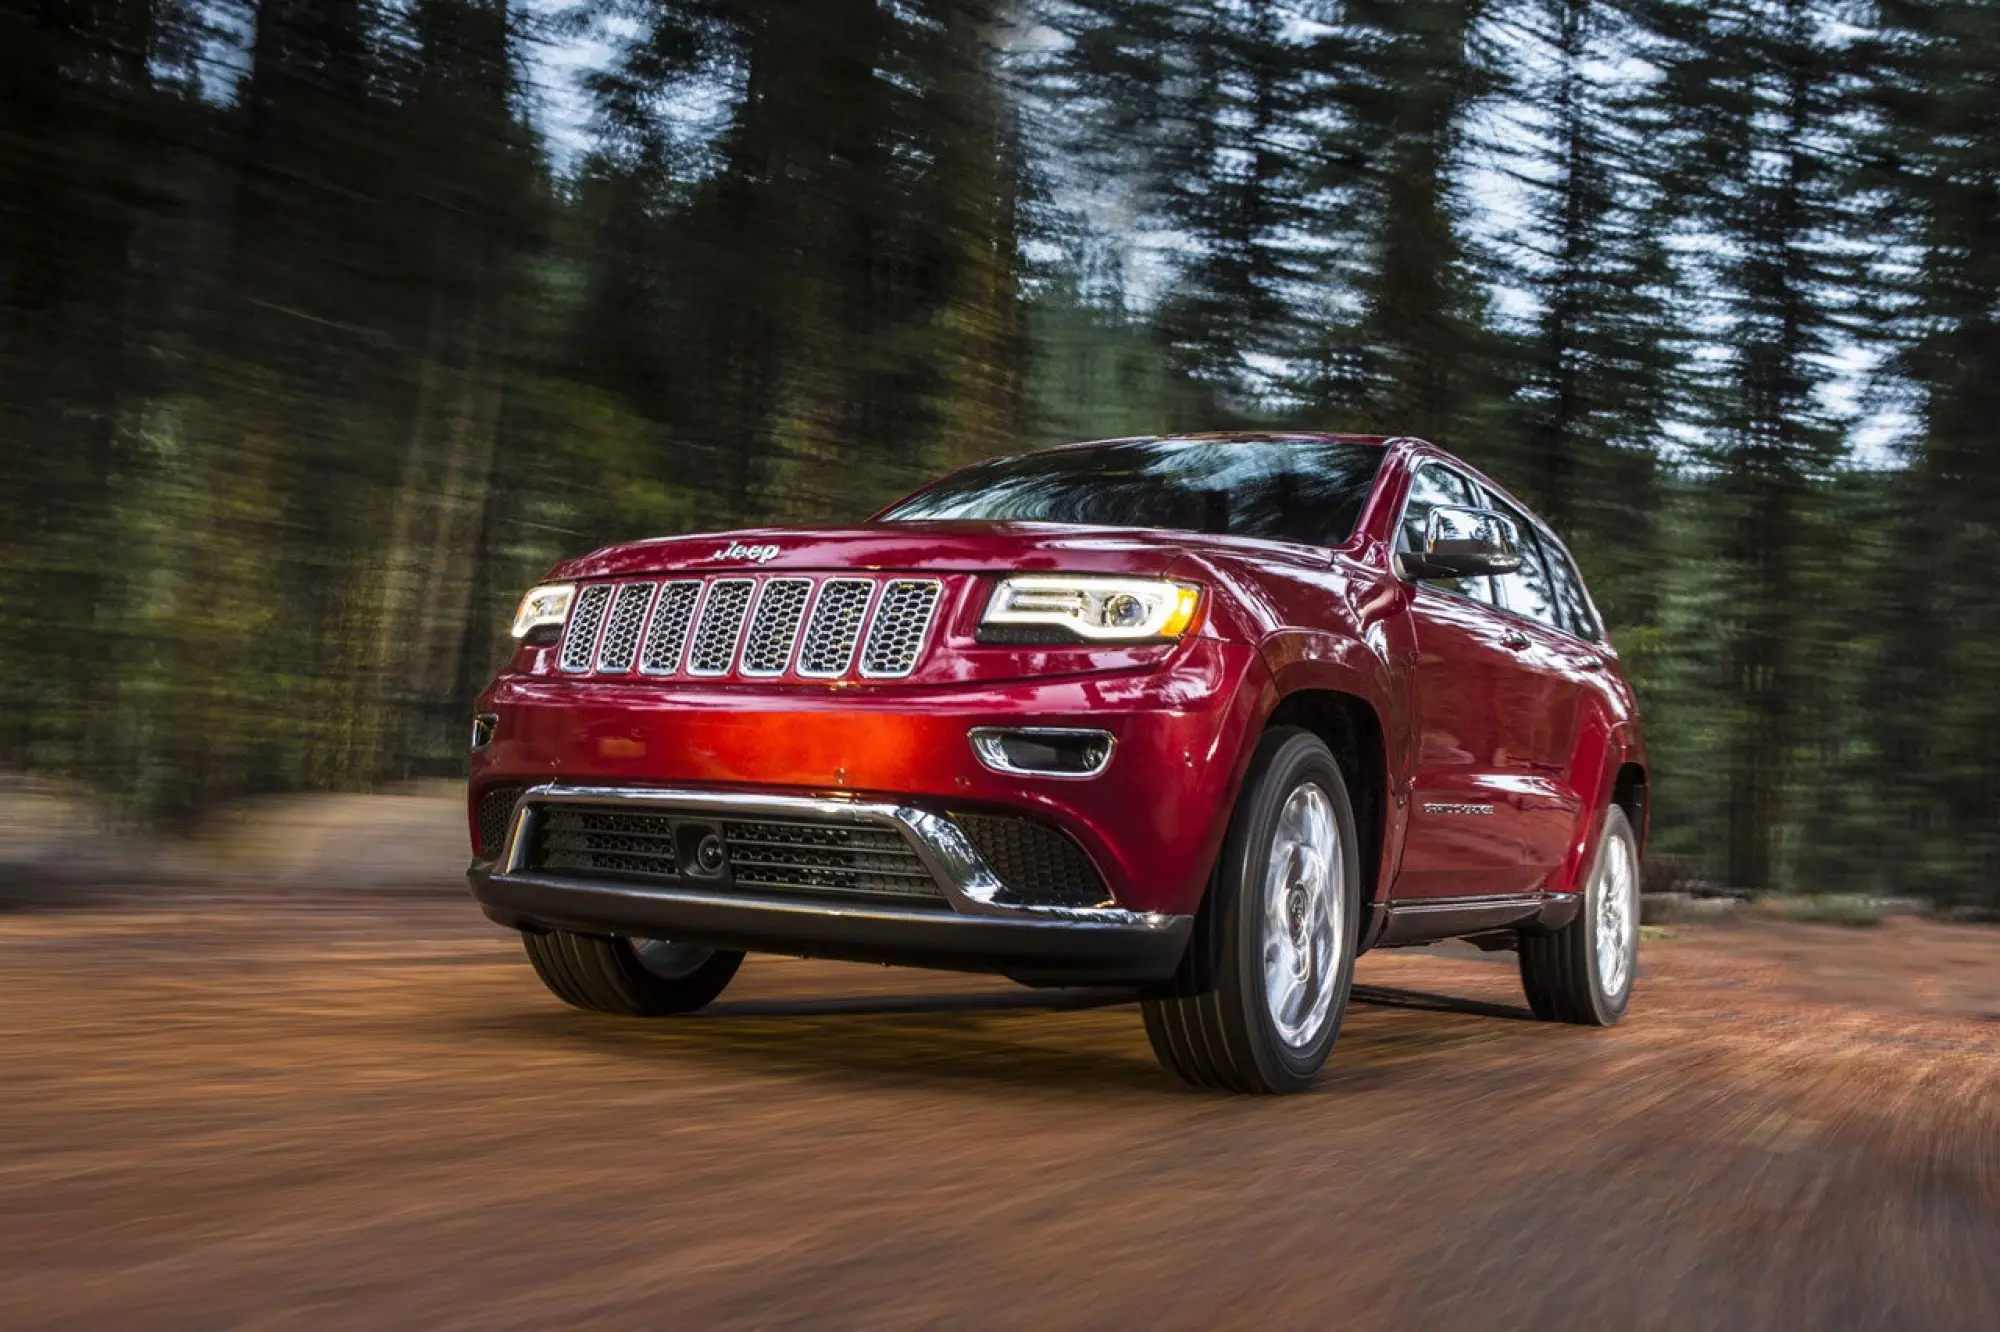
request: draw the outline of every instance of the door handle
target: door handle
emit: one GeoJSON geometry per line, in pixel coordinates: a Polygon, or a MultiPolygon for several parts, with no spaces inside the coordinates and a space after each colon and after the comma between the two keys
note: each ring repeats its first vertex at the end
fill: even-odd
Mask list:
{"type": "Polygon", "coordinates": [[[1524,651],[1531,646],[1532,640],[1526,633],[1515,629],[1509,629],[1503,634],[1502,641],[1503,646],[1514,651],[1524,651]]]}

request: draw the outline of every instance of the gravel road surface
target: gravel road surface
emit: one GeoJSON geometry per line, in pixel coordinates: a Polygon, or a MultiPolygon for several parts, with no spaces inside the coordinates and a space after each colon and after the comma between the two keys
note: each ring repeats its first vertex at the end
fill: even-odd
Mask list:
{"type": "Polygon", "coordinates": [[[653,1023],[564,1010],[537,984],[514,940],[460,900],[253,893],[0,917],[0,1328],[1047,1328],[2000,1329],[2000,929],[1930,925],[1685,927],[1646,943],[1633,1016],[1610,1033],[1542,1025],[1527,1016],[1510,956],[1439,950],[1370,955],[1327,1083],[1307,1097],[1255,1101],[1182,1091],[1155,1069],[1135,1009],[1118,994],[1033,992],[974,977],[753,958],[711,1015],[653,1023]]]}

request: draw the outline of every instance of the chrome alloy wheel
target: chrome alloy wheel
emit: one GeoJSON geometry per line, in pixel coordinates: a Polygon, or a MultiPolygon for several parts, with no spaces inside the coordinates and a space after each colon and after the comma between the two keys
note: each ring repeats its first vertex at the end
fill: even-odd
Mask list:
{"type": "Polygon", "coordinates": [[[1262,952],[1266,1008],[1282,1041],[1293,1049],[1309,1048],[1323,1032],[1335,999],[1339,945],[1344,936],[1345,889],[1344,862],[1337,823],[1329,796],[1316,782],[1302,782],[1288,796],[1277,821],[1265,874],[1262,952]]]}
{"type": "Polygon", "coordinates": [[[1605,998],[1615,1001],[1622,997],[1631,983],[1635,963],[1639,912],[1636,860],[1631,843],[1624,835],[1614,833],[1602,856],[1596,888],[1595,948],[1599,982],[1605,998]]]}

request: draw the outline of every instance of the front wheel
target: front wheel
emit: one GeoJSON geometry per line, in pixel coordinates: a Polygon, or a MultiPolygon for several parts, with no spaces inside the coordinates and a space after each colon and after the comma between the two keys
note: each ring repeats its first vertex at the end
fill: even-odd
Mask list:
{"type": "Polygon", "coordinates": [[[1290,1093],[1310,1087],[1329,1056],[1342,1022],[1352,981],[1358,916],[1359,854],[1352,806],[1340,769],[1323,742],[1307,732],[1281,727],[1266,734],[1256,752],[1184,962],[1166,994],[1142,1001],[1147,1034],[1161,1063],[1189,1084],[1253,1093],[1290,1093]]]}
{"type": "Polygon", "coordinates": [[[1613,1026],[1626,1012],[1636,971],[1639,918],[1639,863],[1637,840],[1623,808],[1614,805],[1607,808],[1597,857],[1586,879],[1577,916],[1564,928],[1546,935],[1523,935],[1518,942],[1523,986],[1535,1015],[1543,1020],[1595,1026],[1613,1026]]]}
{"type": "Polygon", "coordinates": [[[583,1010],[629,1016],[661,1016],[698,1011],[714,1000],[730,983],[745,954],[659,940],[586,935],[563,931],[522,934],[528,958],[546,987],[566,1003],[583,1010]]]}

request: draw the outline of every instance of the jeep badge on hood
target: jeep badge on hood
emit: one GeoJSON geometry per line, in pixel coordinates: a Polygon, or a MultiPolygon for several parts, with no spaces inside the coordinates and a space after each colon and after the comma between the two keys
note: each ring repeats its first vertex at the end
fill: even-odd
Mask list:
{"type": "Polygon", "coordinates": [[[775,544],[751,546],[746,546],[738,542],[733,542],[725,547],[719,549],[709,557],[709,561],[738,560],[748,560],[760,565],[769,561],[780,553],[780,548],[775,544]]]}

